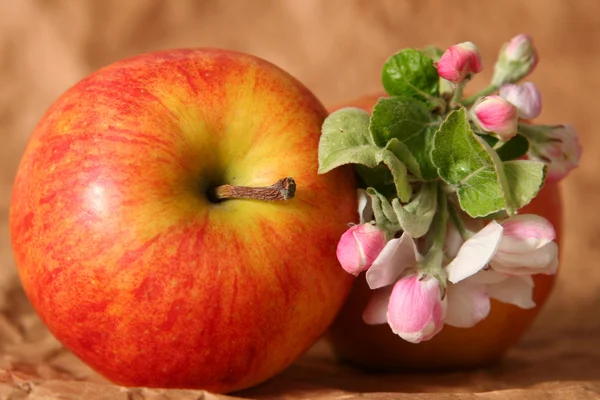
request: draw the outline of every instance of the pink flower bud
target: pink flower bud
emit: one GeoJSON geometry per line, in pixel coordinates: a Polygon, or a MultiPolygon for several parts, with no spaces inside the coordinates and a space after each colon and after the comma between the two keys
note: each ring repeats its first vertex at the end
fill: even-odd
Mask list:
{"type": "Polygon", "coordinates": [[[387,319],[392,331],[404,339],[412,343],[417,343],[431,339],[443,328],[446,312],[447,300],[442,298],[442,293],[439,282],[435,277],[429,275],[421,276],[414,274],[405,277],[396,282],[389,299],[387,319]]]}
{"type": "Polygon", "coordinates": [[[384,231],[369,223],[359,225],[355,225],[348,229],[341,237],[337,247],[337,257],[343,269],[349,273],[355,276],[371,267],[372,264],[384,247],[386,243],[386,235],[384,231]]]}
{"type": "Polygon", "coordinates": [[[539,116],[542,107],[541,96],[535,85],[529,81],[522,84],[506,84],[501,87],[499,92],[500,96],[504,98],[514,105],[517,109],[519,118],[528,119],[533,119],[539,116]]]}
{"type": "Polygon", "coordinates": [[[530,214],[524,214],[511,217],[501,223],[504,232],[497,251],[490,263],[493,270],[509,275],[527,275],[539,273],[554,274],[558,266],[558,248],[554,240],[556,236],[554,228],[550,222],[541,216],[530,214]]]}
{"type": "Polygon", "coordinates": [[[578,134],[571,125],[560,125],[552,127],[543,141],[532,144],[529,158],[545,162],[548,167],[547,181],[556,182],[562,179],[572,170],[578,166],[582,151],[578,138],[578,134]]]}
{"type": "Polygon", "coordinates": [[[538,63],[538,56],[531,37],[525,34],[519,34],[511,39],[509,42],[504,44],[500,52],[498,60],[494,68],[494,74],[491,82],[498,87],[506,83],[512,83],[517,82],[532,72],[538,63]]]}
{"type": "Polygon", "coordinates": [[[476,46],[471,42],[465,42],[450,47],[441,57],[437,66],[439,77],[455,83],[459,83],[469,76],[480,72],[483,68],[482,59],[476,46]]]}
{"type": "Polygon", "coordinates": [[[479,126],[486,132],[492,132],[496,134],[503,140],[508,140],[516,135],[518,127],[518,114],[515,106],[502,97],[495,95],[480,98],[472,107],[472,115],[479,126]]]}
{"type": "Polygon", "coordinates": [[[537,64],[538,60],[538,56],[531,37],[526,34],[519,34],[510,40],[504,49],[504,53],[508,61],[521,62],[526,62],[529,66],[529,73],[533,70],[537,64]]]}

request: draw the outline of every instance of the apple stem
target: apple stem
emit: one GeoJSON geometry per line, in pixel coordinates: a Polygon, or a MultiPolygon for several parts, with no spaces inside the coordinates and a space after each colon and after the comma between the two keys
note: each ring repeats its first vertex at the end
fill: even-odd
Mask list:
{"type": "Polygon", "coordinates": [[[220,201],[230,199],[251,199],[269,201],[279,201],[292,199],[294,197],[296,189],[296,184],[293,178],[289,177],[286,177],[267,187],[257,187],[237,186],[226,184],[214,188],[211,193],[211,197],[217,201],[220,201]]]}

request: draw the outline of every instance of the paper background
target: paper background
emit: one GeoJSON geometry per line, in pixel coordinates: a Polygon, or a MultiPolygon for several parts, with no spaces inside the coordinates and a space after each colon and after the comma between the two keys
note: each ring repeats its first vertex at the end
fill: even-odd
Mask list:
{"type": "Polygon", "coordinates": [[[479,46],[487,66],[474,85],[481,87],[490,77],[498,46],[517,33],[526,32],[534,36],[542,59],[531,79],[543,94],[544,109],[539,121],[546,123],[572,122],[580,133],[585,152],[581,167],[564,182],[565,232],[560,278],[552,299],[521,344],[510,353],[503,364],[487,370],[441,375],[366,376],[334,362],[323,342],[284,373],[266,385],[240,394],[245,397],[276,398],[351,398],[365,392],[367,397],[428,399],[511,398],[587,399],[600,397],[600,215],[596,211],[600,196],[600,137],[596,125],[600,84],[600,2],[593,0],[464,1],[444,2],[433,0],[396,1],[392,0],[175,0],[171,1],[149,0],[0,0],[0,243],[0,399],[84,398],[89,399],[194,399],[203,397],[203,392],[128,390],[108,385],[73,358],[45,330],[31,310],[20,289],[11,256],[7,220],[12,180],[25,143],[37,120],[58,95],[87,74],[111,62],[142,52],[175,47],[222,47],[249,52],[277,64],[305,83],[328,106],[379,90],[379,70],[386,57],[400,48],[435,44],[442,47],[470,39],[479,46]],[[427,392],[476,394],[438,396],[427,392]],[[84,378],[92,383],[71,381],[84,378]],[[418,392],[420,396],[399,393],[418,392]]]}

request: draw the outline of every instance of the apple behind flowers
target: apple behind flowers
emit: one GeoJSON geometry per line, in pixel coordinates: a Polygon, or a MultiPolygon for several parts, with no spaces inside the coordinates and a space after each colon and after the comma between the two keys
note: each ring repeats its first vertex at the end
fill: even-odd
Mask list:
{"type": "MultiPolygon", "coordinates": [[[[531,325],[551,294],[557,275],[538,274],[533,276],[535,284],[533,296],[536,307],[529,309],[523,309],[513,305],[493,300],[490,315],[472,328],[459,328],[447,326],[431,340],[416,344],[407,342],[391,331],[389,324],[375,325],[368,325],[363,321],[362,314],[373,293],[366,283],[364,273],[353,287],[347,301],[328,332],[327,337],[338,357],[342,360],[367,370],[380,371],[437,371],[484,367],[499,361],[510,348],[516,344],[531,325]]],[[[547,182],[537,196],[521,210],[521,214],[537,214],[549,220],[555,228],[557,236],[556,241],[560,246],[563,234],[562,221],[562,203],[559,185],[555,182],[547,182]]],[[[388,97],[384,92],[365,96],[330,108],[330,112],[345,107],[357,107],[370,113],[380,97],[388,97]]]]}
{"type": "Polygon", "coordinates": [[[132,386],[198,388],[227,393],[263,382],[289,365],[326,330],[345,300],[354,279],[340,268],[334,251],[349,221],[357,221],[356,188],[351,169],[338,169],[325,175],[317,175],[317,151],[321,125],[328,112],[307,89],[280,69],[255,57],[229,51],[199,49],[156,52],[117,62],[83,79],[53,104],[34,131],[21,162],[15,182],[10,213],[11,242],[22,283],[32,305],[53,334],[87,364],[115,383],[132,386]]]}

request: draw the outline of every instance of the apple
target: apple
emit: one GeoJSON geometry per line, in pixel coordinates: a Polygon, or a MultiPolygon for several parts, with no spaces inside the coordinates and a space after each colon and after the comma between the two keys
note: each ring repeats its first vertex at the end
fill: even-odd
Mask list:
{"type": "Polygon", "coordinates": [[[30,138],[15,180],[10,213],[11,242],[23,287],[35,310],[54,335],[79,358],[114,383],[130,386],[207,389],[216,392],[233,392],[263,382],[285,368],[314,343],[330,325],[349,292],[353,279],[341,269],[335,256],[337,242],[350,221],[357,221],[356,186],[351,168],[318,175],[317,152],[321,125],[328,112],[309,90],[287,73],[262,59],[236,52],[210,49],[188,49],[145,54],[112,64],[83,79],[58,99],[45,114],[30,138]]]}

